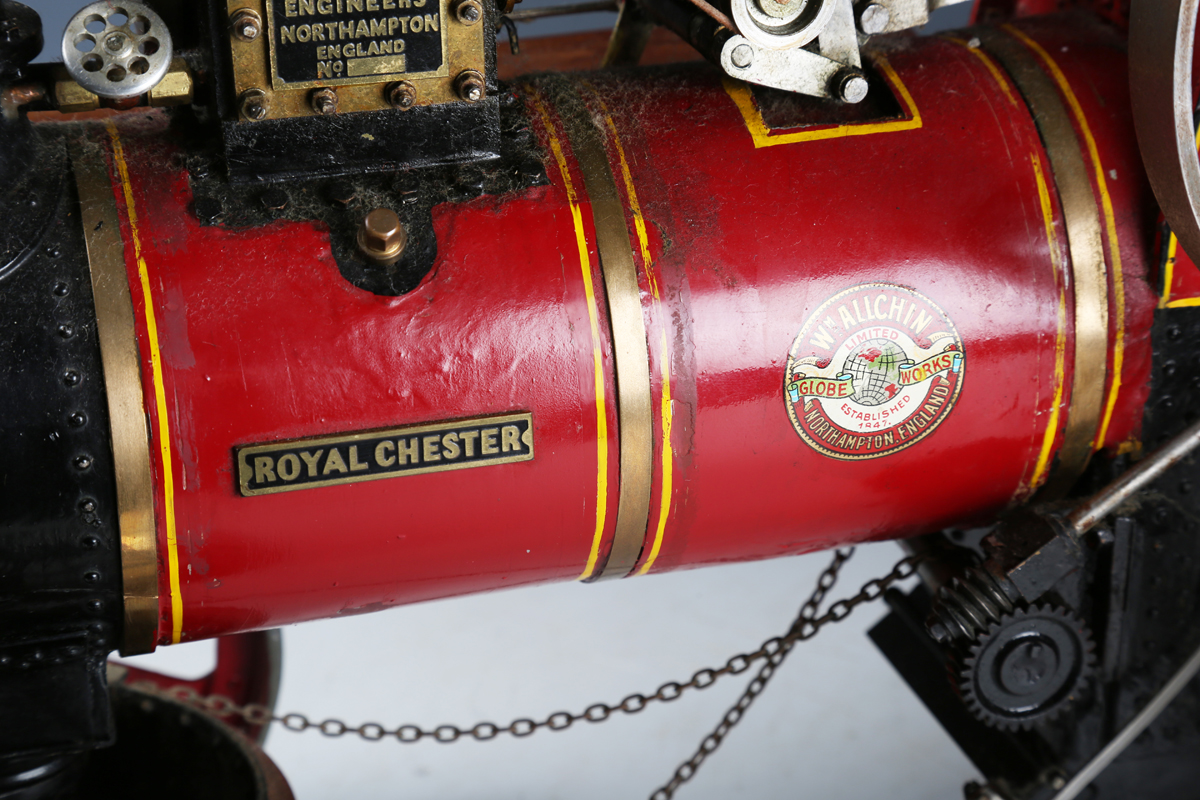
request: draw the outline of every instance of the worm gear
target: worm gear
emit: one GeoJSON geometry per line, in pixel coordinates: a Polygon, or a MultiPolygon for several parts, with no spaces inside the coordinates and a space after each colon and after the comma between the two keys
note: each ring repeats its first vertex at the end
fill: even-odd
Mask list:
{"type": "Polygon", "coordinates": [[[1083,621],[1070,611],[1045,604],[1028,608],[1016,608],[990,624],[973,642],[957,670],[958,686],[965,703],[979,720],[992,727],[1009,730],[1028,729],[1036,722],[1052,718],[1077,697],[1089,678],[1094,665],[1093,644],[1090,633],[1083,621]]]}

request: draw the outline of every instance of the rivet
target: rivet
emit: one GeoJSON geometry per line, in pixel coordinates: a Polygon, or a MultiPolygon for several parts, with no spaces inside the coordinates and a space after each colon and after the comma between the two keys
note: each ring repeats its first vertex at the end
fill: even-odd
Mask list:
{"type": "Polygon", "coordinates": [[[87,422],[87,418],[86,414],[80,411],[76,411],[69,416],[68,421],[71,427],[79,428],[84,426],[87,422]]]}
{"type": "Polygon", "coordinates": [[[97,505],[95,500],[91,498],[85,498],[80,502],[79,507],[84,513],[93,513],[97,510],[97,505]]]}
{"type": "Polygon", "coordinates": [[[260,200],[263,206],[268,210],[281,211],[285,210],[289,203],[289,198],[287,194],[283,189],[276,187],[272,187],[263,193],[260,200]]]}
{"type": "Polygon", "coordinates": [[[83,578],[85,582],[90,583],[94,583],[98,582],[101,576],[100,576],[99,572],[93,571],[89,571],[84,574],[83,578]]]}
{"type": "Polygon", "coordinates": [[[60,297],[64,297],[69,294],[70,288],[67,283],[61,281],[56,283],[53,289],[53,295],[60,297]]]}
{"type": "Polygon", "coordinates": [[[869,84],[863,75],[854,70],[844,70],[835,77],[836,97],[847,103],[856,104],[865,99],[869,91],[869,84]]]}
{"type": "Polygon", "coordinates": [[[103,602],[99,600],[92,600],[87,603],[88,610],[94,613],[100,613],[103,609],[103,602]]]}
{"type": "Polygon", "coordinates": [[[82,538],[82,544],[85,548],[92,549],[96,548],[100,542],[99,538],[93,535],[88,535],[82,538]]]}
{"type": "Polygon", "coordinates": [[[353,184],[347,181],[340,180],[333,183],[329,189],[329,197],[335,203],[342,206],[347,206],[355,200],[357,192],[353,184]]]}
{"type": "Polygon", "coordinates": [[[75,333],[75,329],[73,325],[68,323],[58,325],[57,332],[61,338],[66,339],[73,337],[75,333]]]}
{"type": "Polygon", "coordinates": [[[52,258],[58,258],[61,254],[61,250],[57,247],[51,246],[46,248],[45,248],[44,252],[47,257],[52,258]]]}
{"type": "Polygon", "coordinates": [[[754,53],[753,48],[746,44],[739,44],[733,50],[730,56],[732,64],[739,69],[744,69],[750,66],[753,62],[754,53]]]}
{"type": "Polygon", "coordinates": [[[68,369],[63,374],[63,381],[65,385],[74,387],[79,384],[81,380],[81,376],[77,371],[68,369]]]}
{"type": "Polygon", "coordinates": [[[870,3],[863,7],[858,16],[859,29],[865,34],[872,35],[883,33],[890,22],[890,10],[884,6],[876,3],[870,3]]]}
{"type": "Polygon", "coordinates": [[[92,464],[92,458],[85,454],[76,457],[73,462],[75,467],[80,470],[87,470],[92,464]]]}
{"type": "Polygon", "coordinates": [[[224,209],[220,201],[209,197],[197,197],[193,202],[193,209],[196,217],[202,223],[210,224],[215,223],[224,213],[224,209]]]}

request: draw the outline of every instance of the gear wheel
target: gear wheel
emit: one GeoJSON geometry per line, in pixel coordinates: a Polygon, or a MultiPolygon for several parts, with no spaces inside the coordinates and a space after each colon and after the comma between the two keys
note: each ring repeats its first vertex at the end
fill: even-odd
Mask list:
{"type": "Polygon", "coordinates": [[[975,640],[957,671],[958,685],[963,699],[975,717],[989,726],[1005,730],[1029,729],[1034,723],[1055,717],[1076,697],[1091,675],[1095,660],[1091,635],[1084,622],[1073,613],[1062,608],[1041,605],[1030,608],[1017,608],[993,622],[975,640]]]}

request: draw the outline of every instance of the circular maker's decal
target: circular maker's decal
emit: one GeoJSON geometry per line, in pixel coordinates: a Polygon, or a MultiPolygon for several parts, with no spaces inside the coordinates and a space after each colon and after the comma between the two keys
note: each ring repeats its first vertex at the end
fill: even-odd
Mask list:
{"type": "Polygon", "coordinates": [[[928,298],[906,287],[882,282],[854,286],[830,298],[806,320],[789,353],[784,389],[788,414],[797,432],[814,450],[833,458],[856,460],[880,457],[911,446],[934,431],[949,414],[957,401],[964,375],[965,355],[961,338],[947,315],[928,298]]]}

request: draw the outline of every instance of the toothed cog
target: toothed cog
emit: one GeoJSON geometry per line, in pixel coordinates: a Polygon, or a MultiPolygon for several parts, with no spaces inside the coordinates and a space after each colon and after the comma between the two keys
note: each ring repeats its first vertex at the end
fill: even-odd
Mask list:
{"type": "Polygon", "coordinates": [[[1017,608],[989,625],[976,639],[958,670],[959,686],[963,699],[976,717],[992,727],[1010,730],[1027,729],[1036,722],[1056,716],[1077,697],[1090,676],[1094,662],[1092,637],[1083,621],[1069,611],[1048,606],[1037,606],[1027,609],[1017,608]]]}

